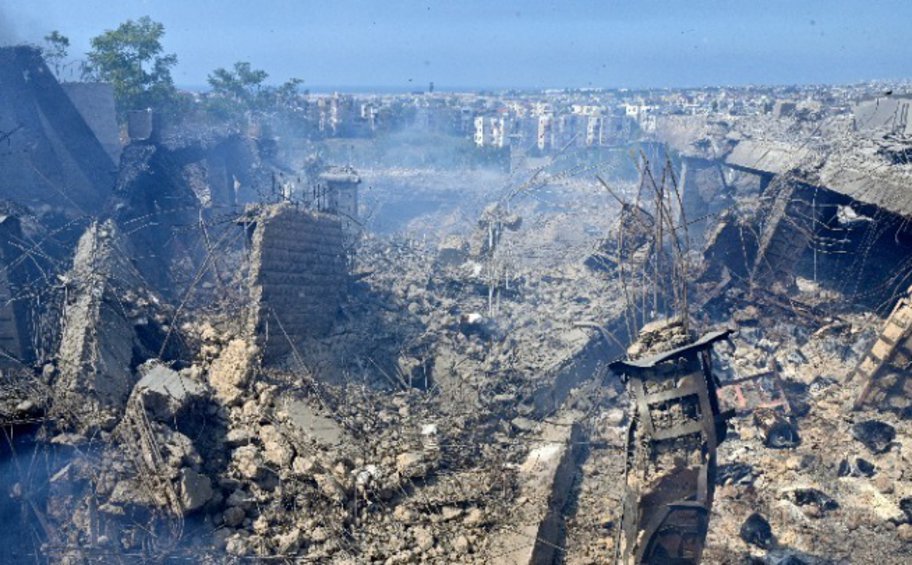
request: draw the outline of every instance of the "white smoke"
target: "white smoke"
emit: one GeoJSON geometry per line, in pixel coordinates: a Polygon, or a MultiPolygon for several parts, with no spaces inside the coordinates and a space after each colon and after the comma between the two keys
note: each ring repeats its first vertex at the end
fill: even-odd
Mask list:
{"type": "Polygon", "coordinates": [[[1,5],[0,8],[0,46],[15,44],[20,42],[20,38],[17,32],[12,20],[5,11],[1,5]]]}

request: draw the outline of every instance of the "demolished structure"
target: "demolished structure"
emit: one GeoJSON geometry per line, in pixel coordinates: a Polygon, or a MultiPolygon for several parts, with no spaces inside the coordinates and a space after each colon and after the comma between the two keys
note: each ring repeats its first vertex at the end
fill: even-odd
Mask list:
{"type": "MultiPolygon", "coordinates": [[[[245,125],[162,121],[146,110],[130,112],[123,145],[111,135],[110,90],[103,85],[59,86],[34,48],[0,48],[0,165],[4,171],[0,231],[0,416],[7,440],[0,451],[0,513],[29,534],[0,545],[0,558],[77,562],[121,559],[349,563],[499,563],[503,564],[892,562],[912,558],[912,492],[908,379],[910,303],[906,294],[909,246],[903,102],[893,103],[887,129],[876,125],[885,110],[829,115],[787,100],[762,117],[670,116],[613,149],[626,160],[633,146],[641,154],[626,175],[556,157],[496,170],[405,170],[376,158],[345,166],[324,165],[318,156],[333,144],[301,137],[257,114],[245,125]]],[[[324,99],[344,111],[350,98],[324,99]]]]}
{"type": "Polygon", "coordinates": [[[297,349],[305,337],[325,337],[330,332],[343,296],[346,282],[347,262],[343,245],[343,224],[337,216],[297,209],[289,204],[277,204],[251,214],[241,221],[250,234],[250,286],[253,306],[249,323],[249,335],[255,339],[267,363],[275,363],[293,354],[300,356],[297,349]]]}
{"type": "Polygon", "coordinates": [[[849,376],[848,380],[858,379],[861,386],[861,390],[853,406],[858,409],[866,405],[907,413],[912,409],[912,387],[909,383],[908,367],[912,359],[912,352],[909,348],[909,340],[912,335],[912,306],[909,295],[900,299],[889,316],[877,339],[859,365],[849,376]]]}

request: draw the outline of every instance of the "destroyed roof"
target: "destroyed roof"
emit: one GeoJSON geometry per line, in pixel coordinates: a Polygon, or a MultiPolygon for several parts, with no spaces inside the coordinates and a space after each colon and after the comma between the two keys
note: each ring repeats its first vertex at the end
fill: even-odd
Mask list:
{"type": "Polygon", "coordinates": [[[773,174],[784,174],[803,164],[814,155],[807,147],[769,141],[743,140],[737,144],[724,160],[726,164],[734,168],[773,174]]]}
{"type": "Polygon", "coordinates": [[[912,182],[912,176],[906,167],[890,166],[886,163],[878,160],[864,159],[859,156],[834,153],[823,164],[817,174],[817,182],[814,183],[863,203],[871,204],[906,217],[912,216],[912,199],[909,192],[909,187],[912,182]]]}
{"type": "Polygon", "coordinates": [[[857,131],[869,134],[886,133],[894,133],[908,135],[912,134],[912,123],[908,118],[909,107],[912,106],[912,97],[877,97],[872,99],[860,101],[853,105],[854,124],[857,131]]]}
{"type": "Polygon", "coordinates": [[[732,330],[724,330],[707,333],[695,342],[682,347],[663,352],[637,360],[630,360],[624,359],[616,361],[610,364],[609,368],[616,373],[635,372],[651,368],[663,362],[673,358],[681,356],[691,351],[701,350],[722,339],[726,339],[732,332],[732,330]]]}
{"type": "Polygon", "coordinates": [[[912,199],[907,188],[912,182],[912,171],[907,167],[895,165],[881,159],[872,158],[876,148],[869,143],[860,146],[857,140],[828,153],[825,158],[819,157],[815,151],[802,145],[768,141],[745,140],[738,143],[724,161],[728,166],[753,172],[775,175],[793,173],[798,181],[830,190],[862,203],[874,205],[902,216],[912,216],[912,199]]]}

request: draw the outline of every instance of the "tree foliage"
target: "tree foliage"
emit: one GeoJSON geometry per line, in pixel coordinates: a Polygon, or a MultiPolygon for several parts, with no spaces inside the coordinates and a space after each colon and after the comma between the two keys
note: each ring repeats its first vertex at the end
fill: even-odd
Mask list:
{"type": "Polygon", "coordinates": [[[268,72],[253,68],[250,62],[236,62],[231,71],[221,67],[213,71],[208,77],[208,82],[214,93],[252,108],[256,106],[263,93],[262,84],[268,77],[268,72]]]}
{"type": "Polygon", "coordinates": [[[235,115],[248,112],[269,112],[285,110],[293,107],[296,101],[301,80],[296,78],[291,79],[277,87],[266,85],[265,82],[269,75],[266,71],[253,68],[250,62],[236,62],[231,69],[219,68],[210,73],[208,80],[213,95],[210,101],[210,108],[217,113],[225,115],[235,115]]]}
{"type": "Polygon", "coordinates": [[[56,76],[60,76],[63,63],[67,56],[70,43],[69,37],[62,35],[59,31],[55,30],[43,37],[45,44],[40,50],[45,61],[53,70],[56,76]]]}
{"type": "Polygon", "coordinates": [[[112,83],[119,112],[149,107],[170,110],[174,108],[177,98],[170,70],[178,62],[175,54],[164,54],[161,41],[165,33],[164,25],[145,16],[135,21],[128,20],[115,29],[106,31],[100,35],[91,39],[91,50],[88,54],[88,73],[91,78],[112,83]]]}

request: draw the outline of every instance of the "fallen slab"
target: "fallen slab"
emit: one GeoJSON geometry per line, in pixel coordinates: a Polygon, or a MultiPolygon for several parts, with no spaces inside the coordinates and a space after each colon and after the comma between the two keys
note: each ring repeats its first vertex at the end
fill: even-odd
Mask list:
{"type": "Polygon", "coordinates": [[[524,502],[518,507],[512,524],[493,533],[486,562],[498,565],[541,565],[553,563],[561,547],[564,534],[563,510],[569,496],[575,475],[575,468],[580,452],[581,431],[577,423],[582,417],[580,413],[568,411],[543,424],[541,434],[531,442],[531,448],[525,460],[517,470],[517,481],[521,488],[516,499],[524,502]]]}

